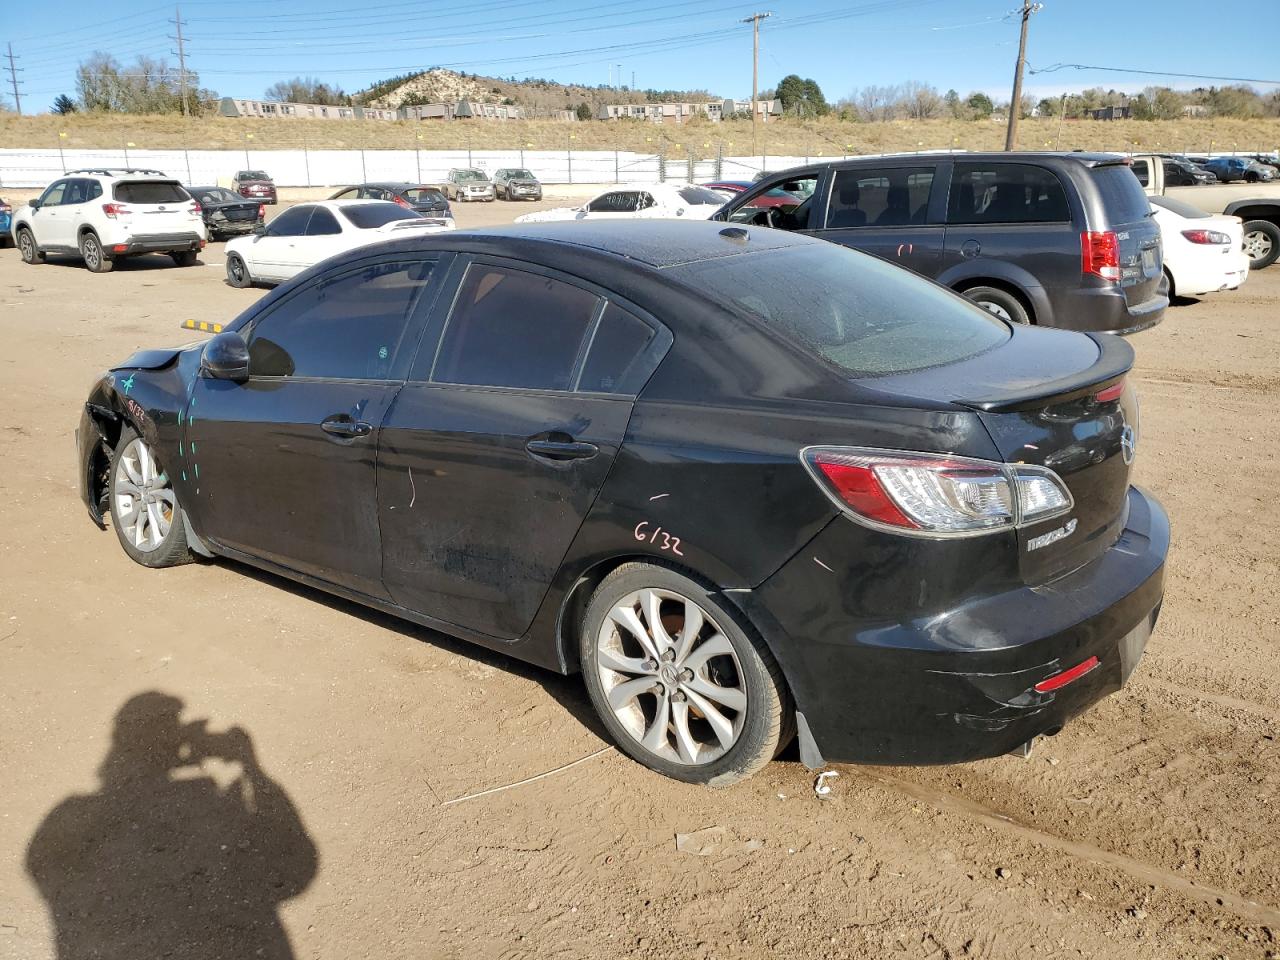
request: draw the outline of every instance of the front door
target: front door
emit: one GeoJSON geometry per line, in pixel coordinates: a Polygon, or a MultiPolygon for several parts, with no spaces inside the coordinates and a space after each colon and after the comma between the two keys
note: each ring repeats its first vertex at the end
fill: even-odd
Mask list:
{"type": "Polygon", "coordinates": [[[435,296],[434,261],[383,256],[337,274],[319,277],[255,318],[246,333],[250,355],[250,378],[243,384],[197,377],[182,419],[183,433],[178,466],[190,508],[202,533],[219,544],[375,597],[387,597],[381,581],[381,554],[375,482],[379,427],[401,384],[421,332],[422,318],[435,296]]]}
{"type": "Polygon", "coordinates": [[[944,192],[939,181],[939,202],[936,210],[930,210],[936,171],[935,163],[908,166],[862,167],[838,170],[833,179],[824,219],[819,220],[812,232],[815,236],[874,255],[930,278],[937,276],[941,267],[945,233],[941,202],[944,192]]]}
{"type": "Polygon", "coordinates": [[[314,205],[304,205],[291,208],[281,213],[268,223],[262,235],[256,237],[246,254],[250,261],[250,268],[255,277],[277,280],[287,279],[297,271],[292,268],[295,246],[298,240],[305,235],[314,205]]]}
{"type": "Polygon", "coordinates": [[[403,606],[491,636],[512,639],[524,634],[610,469],[629,421],[634,396],[652,368],[655,347],[664,349],[663,330],[610,301],[603,292],[561,276],[486,258],[468,264],[434,355],[422,355],[384,422],[377,483],[384,548],[384,579],[394,599],[403,606]]]}
{"type": "Polygon", "coordinates": [[[53,247],[70,247],[75,245],[69,210],[64,204],[68,187],[72,181],[68,180],[59,180],[50,185],[39,199],[39,205],[31,213],[30,220],[37,245],[42,248],[53,247]]]}

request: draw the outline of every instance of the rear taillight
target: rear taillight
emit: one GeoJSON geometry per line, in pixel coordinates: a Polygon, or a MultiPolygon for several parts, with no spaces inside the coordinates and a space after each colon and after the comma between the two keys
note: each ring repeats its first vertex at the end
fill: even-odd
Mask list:
{"type": "Polygon", "coordinates": [[[130,213],[129,209],[125,204],[115,203],[102,204],[104,213],[108,218],[114,219],[121,215],[126,215],[130,213]]]}
{"type": "Polygon", "coordinates": [[[403,207],[411,209],[412,205],[402,197],[398,196],[393,196],[393,201],[397,204],[403,207]]]}
{"type": "Polygon", "coordinates": [[[265,218],[265,204],[259,204],[257,215],[259,220],[265,218]]]}
{"type": "Polygon", "coordinates": [[[1108,281],[1119,281],[1121,277],[1119,258],[1119,247],[1117,234],[1112,231],[1086,231],[1081,234],[1082,268],[1083,273],[1096,275],[1108,281]]]}
{"type": "Polygon", "coordinates": [[[1099,403],[1105,403],[1117,400],[1122,396],[1125,387],[1125,383],[1122,378],[1120,381],[1094,395],[1094,399],[1099,403]]]}
{"type": "Polygon", "coordinates": [[[1203,229],[1182,230],[1182,236],[1194,244],[1229,244],[1231,240],[1230,236],[1222,232],[1203,229]]]}
{"type": "Polygon", "coordinates": [[[202,205],[197,201],[193,200],[188,210],[191,214],[202,214],[202,205]]]}
{"type": "Polygon", "coordinates": [[[1074,504],[1070,493],[1055,472],[1043,467],[933,454],[848,447],[809,447],[801,452],[801,460],[827,496],[854,519],[871,527],[901,533],[936,537],[970,536],[1039,522],[1069,512],[1074,504]]]}

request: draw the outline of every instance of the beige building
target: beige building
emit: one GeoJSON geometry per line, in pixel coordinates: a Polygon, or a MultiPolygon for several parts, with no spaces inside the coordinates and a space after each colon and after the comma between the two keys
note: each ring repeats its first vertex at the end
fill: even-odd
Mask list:
{"type": "MultiPolygon", "coordinates": [[[[752,102],[745,100],[721,100],[705,102],[616,104],[602,105],[597,112],[597,119],[604,120],[636,119],[659,123],[682,123],[695,116],[704,116],[716,123],[737,113],[751,114],[752,102]]],[[[755,107],[758,115],[764,120],[781,115],[781,103],[776,100],[756,100],[755,107]]]]}
{"type": "Polygon", "coordinates": [[[393,120],[398,119],[397,111],[382,108],[351,106],[308,104],[272,101],[247,100],[224,97],[219,104],[219,114],[230,117],[255,117],[269,119],[323,119],[346,120],[356,119],[393,120]]]}

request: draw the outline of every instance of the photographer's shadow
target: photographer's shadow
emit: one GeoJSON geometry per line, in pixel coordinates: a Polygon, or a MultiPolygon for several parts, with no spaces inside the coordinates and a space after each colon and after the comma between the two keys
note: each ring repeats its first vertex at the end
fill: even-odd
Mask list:
{"type": "Polygon", "coordinates": [[[306,889],[317,869],[317,851],[288,795],[260,769],[248,734],[236,726],[223,733],[208,733],[204,721],[181,723],[182,700],[152,691],[131,698],[117,712],[111,747],[99,770],[101,786],[94,794],[69,796],[49,813],[28,845],[27,868],[48,905],[55,929],[58,960],[101,958],[141,960],[180,956],[184,960],[286,960],[294,955],[278,915],[278,905],[306,889]]]}

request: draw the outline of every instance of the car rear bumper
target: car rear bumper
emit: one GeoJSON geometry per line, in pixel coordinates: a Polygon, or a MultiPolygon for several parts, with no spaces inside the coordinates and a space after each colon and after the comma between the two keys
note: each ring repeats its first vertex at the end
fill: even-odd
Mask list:
{"type": "Polygon", "coordinates": [[[1153,327],[1162,320],[1169,303],[1165,281],[1161,280],[1157,294],[1145,301],[1130,305],[1119,287],[1083,287],[1072,289],[1064,297],[1055,297],[1051,326],[1084,332],[1127,334],[1153,327]]]}
{"type": "Polygon", "coordinates": [[[169,234],[134,234],[124,241],[108,245],[104,244],[105,252],[110,257],[124,256],[150,252],[171,252],[200,250],[205,244],[205,238],[194,232],[169,234]]]}
{"type": "Polygon", "coordinates": [[[1227,255],[1203,257],[1173,273],[1175,295],[1183,296],[1196,296],[1239,287],[1248,277],[1250,266],[1249,257],[1242,251],[1233,251],[1227,255]]]}
{"type": "MultiPolygon", "coordinates": [[[[932,764],[962,762],[1001,755],[1064,725],[1068,720],[1125,684],[1159,615],[1169,534],[1168,517],[1155,499],[1136,487],[1129,490],[1127,519],[1116,543],[1096,560],[1054,582],[973,597],[946,611],[901,622],[852,621],[849,610],[873,583],[845,583],[815,560],[823,555],[825,539],[842,542],[831,527],[756,590],[729,593],[769,639],[817,747],[826,761],[892,764],[932,764]],[[1035,684],[1093,658],[1099,664],[1077,680],[1053,692],[1036,693],[1035,684]]],[[[921,577],[955,577],[956,571],[922,571],[921,577]]]]}

